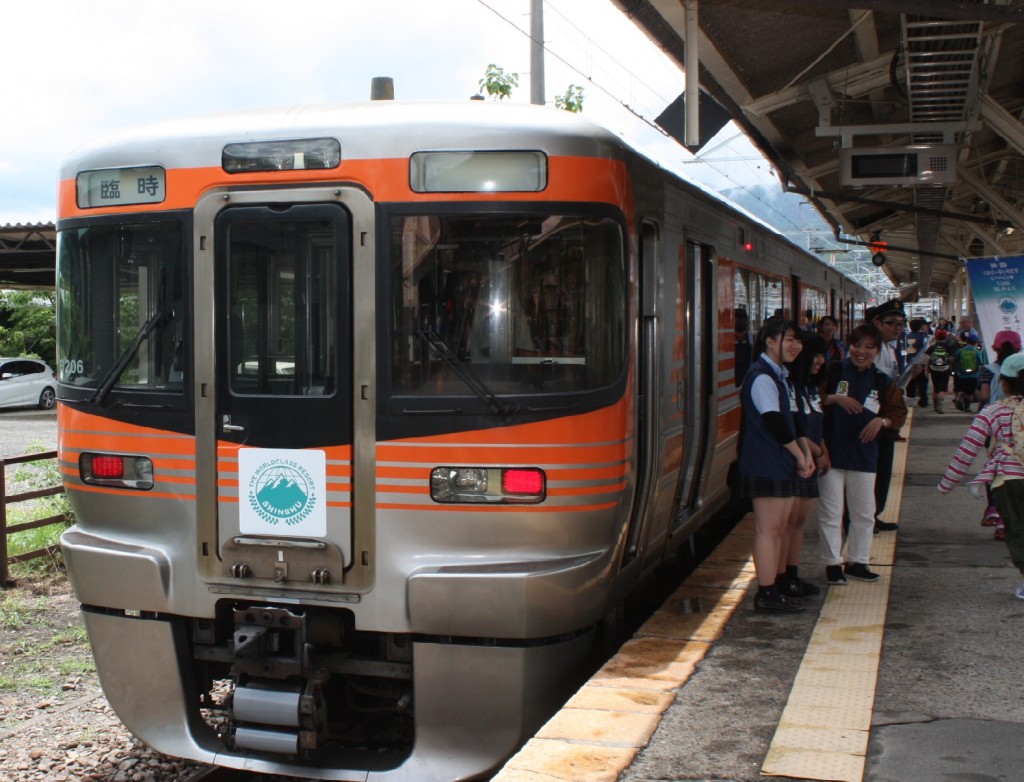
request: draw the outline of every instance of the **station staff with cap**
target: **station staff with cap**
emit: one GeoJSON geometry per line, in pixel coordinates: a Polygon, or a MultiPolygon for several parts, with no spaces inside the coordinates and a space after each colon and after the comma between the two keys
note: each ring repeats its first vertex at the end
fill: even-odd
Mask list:
{"type": "MultiPolygon", "coordinates": [[[[906,326],[906,315],[900,300],[892,299],[866,311],[867,321],[875,325],[882,333],[882,344],[875,362],[875,367],[895,382],[902,371],[902,357],[897,348],[899,338],[904,333],[906,326]]],[[[875,516],[874,533],[896,530],[899,524],[879,520],[878,515],[884,510],[888,497],[893,467],[895,445],[898,430],[886,430],[878,439],[878,459],[875,484],[875,516]]]]}

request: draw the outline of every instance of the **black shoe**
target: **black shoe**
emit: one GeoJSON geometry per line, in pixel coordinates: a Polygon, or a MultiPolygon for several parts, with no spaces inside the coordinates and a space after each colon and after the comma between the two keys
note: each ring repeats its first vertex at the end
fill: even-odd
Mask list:
{"type": "Polygon", "coordinates": [[[826,566],[826,580],[829,585],[845,585],[847,580],[843,572],[842,566],[836,565],[826,566]]]}
{"type": "Polygon", "coordinates": [[[897,523],[892,523],[876,520],[874,526],[874,533],[893,531],[897,530],[899,526],[897,523]]]}
{"type": "Polygon", "coordinates": [[[754,601],[754,609],[756,612],[779,613],[785,613],[790,614],[803,612],[805,608],[802,602],[795,598],[786,598],[777,590],[766,596],[759,591],[755,596],[754,601]]]}
{"type": "Polygon", "coordinates": [[[776,588],[782,593],[785,598],[801,598],[819,595],[822,591],[819,587],[798,577],[786,577],[784,576],[779,578],[776,583],[776,588]]]}
{"type": "Polygon", "coordinates": [[[796,580],[799,585],[800,591],[799,597],[811,597],[820,595],[822,591],[820,587],[812,583],[799,578],[796,580]]]}
{"type": "Polygon", "coordinates": [[[852,563],[846,565],[844,569],[845,575],[854,578],[865,581],[873,582],[880,580],[880,575],[869,570],[869,568],[864,563],[852,563]]]}

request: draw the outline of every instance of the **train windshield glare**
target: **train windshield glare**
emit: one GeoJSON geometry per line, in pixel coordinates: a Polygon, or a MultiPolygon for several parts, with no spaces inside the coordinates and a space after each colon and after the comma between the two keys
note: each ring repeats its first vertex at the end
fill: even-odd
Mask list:
{"type": "Polygon", "coordinates": [[[111,388],[181,393],[184,386],[184,321],[183,314],[184,281],[181,225],[177,223],[98,225],[61,231],[59,238],[57,286],[58,348],[58,374],[59,382],[85,388],[97,388],[104,397],[111,388]]]}
{"type": "Polygon", "coordinates": [[[391,220],[392,308],[396,319],[392,353],[392,381],[397,395],[467,395],[473,379],[484,385],[484,394],[523,394],[590,390],[610,385],[624,367],[627,314],[623,236],[619,223],[612,219],[574,215],[394,215],[391,220]]]}

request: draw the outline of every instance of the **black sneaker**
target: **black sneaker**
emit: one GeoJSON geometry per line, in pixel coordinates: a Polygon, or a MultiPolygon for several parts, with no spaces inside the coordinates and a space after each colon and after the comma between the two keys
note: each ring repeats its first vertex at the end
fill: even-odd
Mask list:
{"type": "Polygon", "coordinates": [[[845,575],[854,578],[865,581],[873,582],[880,580],[880,575],[869,570],[869,568],[864,563],[852,563],[846,565],[844,569],[845,575]]]}
{"type": "Polygon", "coordinates": [[[821,587],[797,577],[796,581],[799,585],[800,592],[799,597],[811,597],[821,595],[821,587]]]}
{"type": "Polygon", "coordinates": [[[843,585],[847,584],[847,580],[843,572],[842,566],[836,565],[826,566],[826,580],[829,585],[843,585]]]}
{"type": "Polygon", "coordinates": [[[893,531],[897,530],[899,525],[897,523],[893,523],[876,520],[874,526],[874,533],[893,531]]]}
{"type": "Polygon", "coordinates": [[[783,613],[790,614],[803,612],[805,608],[802,602],[795,598],[786,598],[777,590],[770,594],[765,595],[760,592],[756,593],[754,599],[754,609],[757,612],[776,613],[783,613]]]}
{"type": "Polygon", "coordinates": [[[822,591],[819,587],[798,577],[781,577],[776,583],[776,588],[787,598],[799,598],[819,595],[822,591]]]}

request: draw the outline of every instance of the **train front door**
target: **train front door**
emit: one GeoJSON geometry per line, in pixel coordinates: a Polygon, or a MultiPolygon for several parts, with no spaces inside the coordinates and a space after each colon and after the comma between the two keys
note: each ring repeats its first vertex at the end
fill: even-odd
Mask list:
{"type": "Polygon", "coordinates": [[[341,583],[345,566],[351,562],[352,537],[351,504],[352,420],[350,271],[351,221],[347,210],[336,204],[303,203],[290,205],[248,205],[223,209],[215,221],[215,342],[218,539],[223,566],[232,576],[288,582],[341,583]]]}

